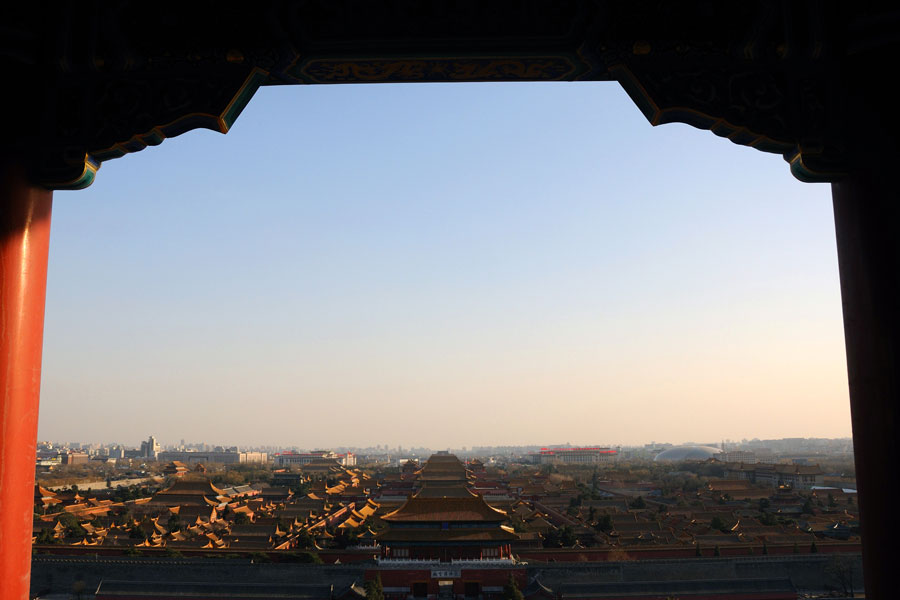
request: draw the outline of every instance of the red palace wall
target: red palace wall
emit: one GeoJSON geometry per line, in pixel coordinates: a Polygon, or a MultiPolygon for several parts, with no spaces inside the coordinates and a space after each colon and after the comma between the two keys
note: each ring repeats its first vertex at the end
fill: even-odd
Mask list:
{"type": "MultiPolygon", "coordinates": [[[[454,569],[451,564],[430,569],[392,569],[378,568],[367,570],[365,576],[366,581],[371,580],[380,575],[386,598],[399,597],[405,598],[412,593],[414,583],[426,583],[428,594],[439,594],[439,581],[453,579],[453,593],[462,595],[466,593],[465,584],[474,582],[479,584],[480,588],[487,586],[494,587],[502,587],[508,583],[511,574],[521,590],[527,585],[526,568],[512,569],[454,569]],[[391,593],[387,588],[403,587],[410,588],[408,593],[391,593]],[[455,576],[457,571],[460,576],[455,576]]],[[[501,595],[502,591],[496,591],[497,596],[501,595]]],[[[482,590],[478,593],[484,594],[482,590]]]]}

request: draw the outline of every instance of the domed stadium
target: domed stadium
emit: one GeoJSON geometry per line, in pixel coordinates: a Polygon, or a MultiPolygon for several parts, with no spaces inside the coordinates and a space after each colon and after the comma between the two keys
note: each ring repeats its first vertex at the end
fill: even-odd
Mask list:
{"type": "Polygon", "coordinates": [[[704,461],[722,452],[719,448],[708,446],[681,446],[668,449],[658,454],[653,461],[664,462],[693,461],[704,461]]]}

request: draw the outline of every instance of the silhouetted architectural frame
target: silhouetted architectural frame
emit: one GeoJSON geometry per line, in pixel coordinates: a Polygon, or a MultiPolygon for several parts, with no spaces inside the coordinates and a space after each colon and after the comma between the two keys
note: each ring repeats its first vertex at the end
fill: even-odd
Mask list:
{"type": "Polygon", "coordinates": [[[363,82],[608,80],[619,82],[653,125],[680,121],[763,151],[782,154],[797,179],[832,182],[863,540],[866,590],[870,598],[888,598],[893,587],[894,532],[900,531],[900,514],[891,504],[899,489],[896,475],[900,360],[900,200],[893,174],[898,153],[897,99],[887,89],[897,69],[900,12],[888,2],[704,2],[489,0],[318,2],[263,1],[238,5],[202,0],[195,2],[64,2],[51,6],[23,2],[5,9],[0,60],[5,75],[4,134],[0,140],[0,361],[0,580],[6,598],[28,597],[32,500],[50,208],[53,189],[78,189],[90,184],[102,163],[199,127],[226,132],[259,86],[363,82]]]}

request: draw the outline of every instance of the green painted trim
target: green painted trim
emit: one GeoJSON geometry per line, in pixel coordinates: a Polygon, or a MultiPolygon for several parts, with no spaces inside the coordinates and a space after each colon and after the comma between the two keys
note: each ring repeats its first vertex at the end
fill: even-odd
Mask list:
{"type": "Polygon", "coordinates": [[[97,171],[102,164],[92,156],[86,153],[82,174],[78,177],[68,181],[57,183],[46,183],[41,185],[46,189],[53,190],[79,190],[87,188],[93,183],[97,171]]]}
{"type": "Polygon", "coordinates": [[[234,98],[219,119],[225,124],[226,129],[223,133],[228,131],[261,85],[270,78],[268,72],[258,68],[254,68],[234,98]]]}
{"type": "Polygon", "coordinates": [[[785,154],[785,160],[789,162],[792,175],[801,182],[808,183],[832,183],[840,180],[846,177],[847,173],[838,169],[833,170],[829,169],[821,169],[813,168],[809,165],[810,161],[805,160],[801,150],[797,150],[791,155],[785,154]]]}
{"type": "MultiPolygon", "coordinates": [[[[513,53],[499,55],[477,54],[431,54],[414,56],[401,54],[388,54],[368,57],[352,56],[336,58],[298,57],[280,73],[298,83],[330,85],[334,84],[363,83],[471,82],[560,81],[573,81],[583,74],[591,71],[591,66],[576,54],[565,52],[554,54],[513,53]],[[567,65],[567,70],[559,76],[553,77],[485,78],[443,78],[431,77],[424,73],[422,77],[408,78],[375,77],[355,79],[351,77],[338,80],[324,80],[308,73],[309,65],[328,64],[402,63],[429,62],[447,65],[477,61],[538,61],[543,59],[559,61],[567,65]]],[[[284,83],[269,81],[268,85],[284,83]]]]}
{"type": "Polygon", "coordinates": [[[789,152],[794,146],[791,142],[776,140],[754,132],[742,126],[735,125],[725,120],[688,107],[675,107],[660,109],[642,84],[626,66],[621,64],[610,66],[609,71],[620,84],[651,125],[655,126],[675,122],[687,124],[697,128],[707,130],[736,144],[751,147],[764,152],[777,153],[789,152]]]}
{"type": "Polygon", "coordinates": [[[268,72],[258,68],[254,68],[220,115],[204,113],[191,113],[178,118],[167,124],[154,127],[146,132],[133,135],[130,139],[101,150],[97,150],[86,156],[84,170],[79,177],[69,181],[58,183],[50,182],[42,184],[48,189],[61,190],[73,190],[84,189],[93,183],[97,171],[103,162],[142,150],[149,146],[159,145],[166,139],[197,128],[206,128],[226,134],[260,86],[269,76],[268,72]]]}
{"type": "Polygon", "coordinates": [[[658,108],[644,88],[637,80],[629,69],[621,65],[616,65],[609,68],[609,71],[649,122],[653,126],[657,125],[660,112],[658,108]]]}

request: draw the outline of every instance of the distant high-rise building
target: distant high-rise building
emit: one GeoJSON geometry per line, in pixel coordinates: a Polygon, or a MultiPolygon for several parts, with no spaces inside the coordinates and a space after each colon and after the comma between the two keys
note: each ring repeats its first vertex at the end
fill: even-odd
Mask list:
{"type": "Polygon", "coordinates": [[[155,437],[151,435],[148,440],[141,443],[141,456],[148,459],[156,460],[159,452],[161,448],[155,437]]]}

